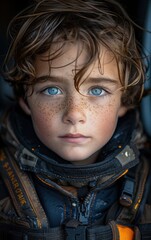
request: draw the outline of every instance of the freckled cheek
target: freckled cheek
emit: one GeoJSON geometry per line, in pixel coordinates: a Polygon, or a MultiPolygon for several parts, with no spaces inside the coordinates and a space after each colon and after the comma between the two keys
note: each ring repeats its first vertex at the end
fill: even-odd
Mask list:
{"type": "Polygon", "coordinates": [[[42,124],[44,128],[45,124],[50,123],[54,119],[56,118],[58,113],[61,111],[62,107],[60,104],[49,104],[37,103],[36,106],[32,106],[31,111],[31,116],[33,120],[36,125],[40,125],[41,126],[42,124]]]}
{"type": "Polygon", "coordinates": [[[94,122],[91,124],[92,128],[91,128],[94,135],[98,138],[98,143],[100,140],[100,144],[102,144],[102,138],[105,144],[112,136],[116,128],[117,124],[117,119],[114,114],[114,117],[112,117],[112,113],[111,112],[111,116],[108,108],[103,108],[105,109],[101,109],[94,117],[92,121],[94,122]]]}
{"type": "Polygon", "coordinates": [[[108,128],[114,128],[114,125],[116,125],[118,117],[117,114],[118,110],[115,107],[113,103],[106,106],[105,104],[105,106],[97,104],[91,108],[91,113],[93,117],[93,122],[96,126],[96,124],[101,126],[102,128],[102,126],[106,127],[108,124],[108,128]]]}
{"type": "Polygon", "coordinates": [[[59,122],[61,118],[62,112],[65,107],[65,104],[57,102],[50,102],[45,103],[41,101],[42,102],[38,102],[37,100],[36,106],[31,106],[32,108],[32,114],[31,116],[34,124],[37,129],[37,131],[41,131],[39,130],[42,129],[42,131],[46,131],[47,134],[48,129],[50,129],[54,127],[52,126],[57,127],[55,126],[61,123],[59,122]]]}

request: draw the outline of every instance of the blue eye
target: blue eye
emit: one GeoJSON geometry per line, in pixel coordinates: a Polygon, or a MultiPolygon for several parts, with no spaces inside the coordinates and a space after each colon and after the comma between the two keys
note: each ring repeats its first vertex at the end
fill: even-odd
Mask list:
{"type": "Polygon", "coordinates": [[[62,94],[61,90],[59,88],[55,87],[50,87],[46,89],[43,91],[44,94],[49,95],[54,95],[52,96],[57,95],[58,95],[62,94]]]}
{"type": "Polygon", "coordinates": [[[105,91],[101,88],[97,87],[93,87],[95,88],[92,88],[89,92],[90,95],[99,96],[103,95],[105,91]]]}

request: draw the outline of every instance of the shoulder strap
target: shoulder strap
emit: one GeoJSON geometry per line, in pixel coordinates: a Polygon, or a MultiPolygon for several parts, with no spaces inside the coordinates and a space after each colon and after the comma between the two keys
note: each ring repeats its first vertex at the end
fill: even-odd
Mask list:
{"type": "MultiPolygon", "coordinates": [[[[20,170],[15,161],[11,161],[12,157],[7,151],[0,150],[0,172],[6,186],[8,190],[14,205],[16,211],[18,216],[15,220],[17,224],[20,224],[25,226],[29,228],[35,228],[37,229],[48,228],[48,225],[47,218],[43,209],[39,201],[34,187],[31,180],[29,178],[26,173],[20,170]]],[[[13,221],[14,223],[14,218],[13,221]]]]}
{"type": "Polygon", "coordinates": [[[116,220],[117,223],[123,224],[125,225],[130,224],[134,224],[136,225],[143,211],[146,200],[149,190],[150,180],[149,173],[150,169],[149,162],[148,160],[144,158],[138,166],[131,169],[128,172],[125,176],[125,179],[122,193],[120,199],[120,203],[123,207],[121,211],[116,220]]]}

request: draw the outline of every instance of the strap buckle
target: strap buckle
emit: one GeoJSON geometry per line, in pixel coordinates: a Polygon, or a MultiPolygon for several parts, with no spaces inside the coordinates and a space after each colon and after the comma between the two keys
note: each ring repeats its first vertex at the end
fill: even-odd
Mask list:
{"type": "Polygon", "coordinates": [[[135,180],[131,178],[127,177],[125,180],[124,186],[120,199],[121,206],[122,205],[126,207],[130,207],[132,203],[133,199],[134,191],[135,184],[135,180]]]}
{"type": "Polygon", "coordinates": [[[70,220],[65,224],[65,228],[66,240],[87,240],[87,226],[85,225],[80,225],[80,222],[76,221],[78,220],[72,219],[70,220]]]}

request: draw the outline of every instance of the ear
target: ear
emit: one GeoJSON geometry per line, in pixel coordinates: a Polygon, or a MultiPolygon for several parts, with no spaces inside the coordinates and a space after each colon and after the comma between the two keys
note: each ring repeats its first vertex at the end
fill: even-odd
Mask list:
{"type": "Polygon", "coordinates": [[[118,113],[118,117],[121,117],[125,115],[128,109],[124,106],[121,106],[118,113]]]}
{"type": "Polygon", "coordinates": [[[31,113],[28,103],[21,97],[19,100],[19,104],[22,109],[27,115],[31,115],[31,113]]]}

